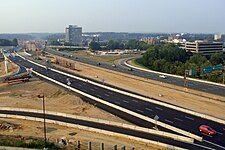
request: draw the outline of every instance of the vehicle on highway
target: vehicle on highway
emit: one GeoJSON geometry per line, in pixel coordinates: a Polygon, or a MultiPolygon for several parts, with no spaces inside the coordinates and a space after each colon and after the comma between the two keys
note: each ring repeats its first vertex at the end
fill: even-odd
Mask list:
{"type": "Polygon", "coordinates": [[[211,135],[215,135],[216,133],[216,131],[210,127],[206,125],[202,125],[199,127],[199,131],[206,134],[211,135]]]}
{"type": "Polygon", "coordinates": [[[166,79],[168,77],[165,75],[159,75],[160,78],[166,79]]]}

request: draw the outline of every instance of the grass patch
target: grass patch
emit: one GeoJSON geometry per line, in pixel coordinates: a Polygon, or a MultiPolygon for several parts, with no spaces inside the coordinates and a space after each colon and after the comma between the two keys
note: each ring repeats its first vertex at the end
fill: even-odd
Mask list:
{"type": "MultiPolygon", "coordinates": [[[[32,138],[33,137],[27,138],[23,138],[20,136],[15,137],[5,136],[1,136],[0,139],[0,146],[4,146],[17,147],[27,148],[42,149],[44,148],[44,140],[40,139],[32,138]]],[[[47,141],[46,146],[49,150],[64,150],[67,148],[62,148],[56,145],[55,144],[55,143],[47,141]]]]}

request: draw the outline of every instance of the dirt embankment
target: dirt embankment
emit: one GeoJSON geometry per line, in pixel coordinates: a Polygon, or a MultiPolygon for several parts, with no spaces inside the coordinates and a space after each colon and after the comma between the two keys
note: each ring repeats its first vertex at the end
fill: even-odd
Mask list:
{"type": "MultiPolygon", "coordinates": [[[[36,96],[40,94],[45,94],[46,110],[66,113],[83,116],[101,119],[118,122],[129,123],[113,115],[95,107],[95,106],[86,103],[80,98],[66,90],[62,88],[52,84],[40,80],[34,77],[30,82],[26,82],[24,83],[11,85],[5,84],[0,84],[0,107],[14,107],[21,108],[42,109],[42,100],[36,96]]],[[[137,142],[122,138],[109,136],[100,134],[77,129],[73,128],[69,128],[52,124],[47,124],[47,129],[55,129],[52,131],[47,133],[47,137],[50,141],[54,141],[64,138],[68,140],[77,141],[81,141],[82,146],[83,150],[87,149],[87,145],[90,140],[93,145],[93,149],[95,150],[99,149],[100,144],[104,143],[106,149],[112,149],[114,145],[118,145],[118,149],[119,148],[125,145],[129,148],[135,147],[137,149],[160,149],[150,144],[137,142]]],[[[43,138],[43,123],[27,121],[12,119],[5,119],[1,118],[0,122],[4,122],[4,124],[17,124],[20,128],[16,129],[4,128],[0,129],[1,135],[5,135],[27,137],[33,137],[43,138]]],[[[69,148],[73,147],[75,145],[70,145],[66,147],[69,148]]]]}
{"type": "MultiPolygon", "coordinates": [[[[122,88],[151,97],[179,106],[192,110],[209,115],[223,119],[225,119],[225,97],[215,95],[203,92],[193,90],[157,81],[147,79],[117,72],[98,67],[93,66],[75,61],[76,65],[76,70],[69,70],[80,75],[95,79],[104,82],[111,84],[118,87],[122,88]]],[[[54,66],[64,69],[69,69],[58,65],[54,66]]]]}

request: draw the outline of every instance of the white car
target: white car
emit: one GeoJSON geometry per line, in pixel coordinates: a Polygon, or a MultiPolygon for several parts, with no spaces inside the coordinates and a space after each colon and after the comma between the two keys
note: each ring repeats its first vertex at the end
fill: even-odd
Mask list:
{"type": "Polygon", "coordinates": [[[164,75],[159,75],[160,78],[166,79],[168,77],[164,75]]]}

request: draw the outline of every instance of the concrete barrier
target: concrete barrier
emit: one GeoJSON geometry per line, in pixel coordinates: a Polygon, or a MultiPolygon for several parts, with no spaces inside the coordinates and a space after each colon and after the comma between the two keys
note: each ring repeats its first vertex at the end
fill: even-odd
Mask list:
{"type": "MultiPolygon", "coordinates": [[[[46,114],[58,116],[61,116],[69,118],[77,119],[86,121],[86,120],[97,123],[109,125],[116,126],[133,130],[144,132],[161,136],[169,138],[180,141],[184,141],[187,142],[192,143],[195,141],[191,138],[189,138],[187,137],[174,134],[161,131],[159,131],[151,129],[141,127],[133,125],[126,124],[122,123],[105,120],[93,118],[81,116],[78,116],[69,114],[54,112],[50,111],[46,111],[46,114]]],[[[43,113],[38,111],[40,110],[34,110],[32,111],[32,109],[27,109],[16,108],[3,107],[2,109],[0,106],[0,110],[17,111],[28,112],[38,112],[42,114],[43,113]]],[[[39,118],[35,118],[37,119],[32,121],[43,121],[43,119],[39,118]]],[[[34,119],[31,117],[25,117],[25,119],[30,120],[34,119]]],[[[50,122],[53,123],[55,123],[55,121],[50,122]]],[[[0,115],[1,117],[1,113],[0,115]]],[[[4,114],[3,115],[4,117],[4,114]]],[[[19,117],[20,119],[20,116],[19,117]]]]}
{"type": "MultiPolygon", "coordinates": [[[[151,99],[145,97],[130,93],[120,90],[103,85],[89,80],[78,77],[75,76],[70,74],[66,73],[50,68],[49,69],[51,70],[59,73],[70,77],[73,78],[80,80],[80,81],[89,82],[89,83],[103,88],[116,92],[133,97],[142,100],[156,104],[167,107],[173,109],[190,114],[206,119],[210,120],[223,124],[225,124],[225,120],[220,119],[218,118],[203,114],[190,110],[186,109],[180,107],[165,103],[151,99]]],[[[30,62],[41,67],[45,68],[46,67],[30,60],[27,60],[30,62]]],[[[25,57],[18,55],[22,58],[25,59],[27,58],[23,58],[25,57]]]]}
{"type": "MultiPolygon", "coordinates": [[[[132,57],[131,59],[128,59],[125,61],[124,62],[126,66],[130,67],[135,69],[144,71],[158,74],[164,74],[165,75],[174,77],[183,79],[185,77],[176,75],[160,72],[151,70],[137,67],[135,66],[133,66],[127,63],[127,61],[131,60],[132,59],[133,59],[132,57]]],[[[223,84],[211,82],[197,79],[187,77],[188,80],[196,81],[199,82],[206,83],[219,86],[225,87],[225,85],[223,84]]]]}
{"type": "MultiPolygon", "coordinates": [[[[63,126],[77,128],[82,130],[91,131],[89,132],[94,132],[107,135],[120,137],[129,139],[141,142],[152,144],[163,147],[178,150],[183,150],[185,149],[175,146],[156,141],[144,139],[133,136],[125,135],[126,134],[117,133],[109,131],[103,130],[98,129],[84,126],[80,125],[76,125],[68,123],[66,123],[58,121],[54,121],[55,124],[63,126]]],[[[0,114],[1,117],[12,118],[16,117],[13,115],[4,115],[0,114]]],[[[31,121],[35,120],[39,120],[39,118],[37,118],[27,117],[26,120],[31,120],[31,121]]],[[[46,119],[46,123],[52,123],[53,121],[54,120],[46,119]]],[[[23,116],[19,116],[17,119],[22,118],[20,119],[24,119],[23,116]]],[[[42,122],[43,122],[43,119],[39,121],[42,122]]]]}
{"type": "MultiPolygon", "coordinates": [[[[154,124],[155,122],[155,120],[153,119],[129,110],[119,106],[115,105],[93,96],[86,93],[73,88],[55,80],[45,76],[33,70],[32,71],[32,72],[41,77],[51,81],[75,92],[89,98],[106,105],[111,107],[129,114],[144,120],[150,122],[154,124]]],[[[142,99],[149,101],[147,98],[130,93],[126,92],[116,89],[99,84],[92,81],[88,81],[88,80],[77,77],[54,69],[50,69],[62,74],[76,78],[80,80],[88,82],[95,85],[104,87],[104,88],[112,90],[117,92],[120,93],[142,99]]],[[[195,139],[201,141],[202,141],[202,137],[196,135],[178,128],[171,126],[159,121],[157,121],[157,123],[158,125],[184,135],[195,139]]],[[[171,107],[176,110],[176,106],[171,105],[164,103],[158,101],[150,100],[151,102],[163,105],[167,107],[171,107]]],[[[32,61],[28,60],[29,61],[32,63],[39,65],[37,66],[46,67],[32,61]]],[[[181,109],[180,107],[179,109],[181,109]]]]}
{"type": "MultiPolygon", "coordinates": [[[[129,110],[124,108],[111,103],[110,103],[98,98],[84,92],[80,91],[62,83],[50,78],[43,75],[33,70],[32,72],[41,77],[53,82],[73,91],[86,97],[101,103],[116,109],[124,112],[139,118],[152,123],[154,124],[155,122],[155,120],[151,118],[145,116],[129,110]]],[[[202,141],[202,137],[196,135],[189,132],[183,130],[164,123],[159,121],[157,121],[157,123],[158,125],[168,129],[172,130],[176,132],[184,135],[195,139],[199,141],[202,141]]]]}

